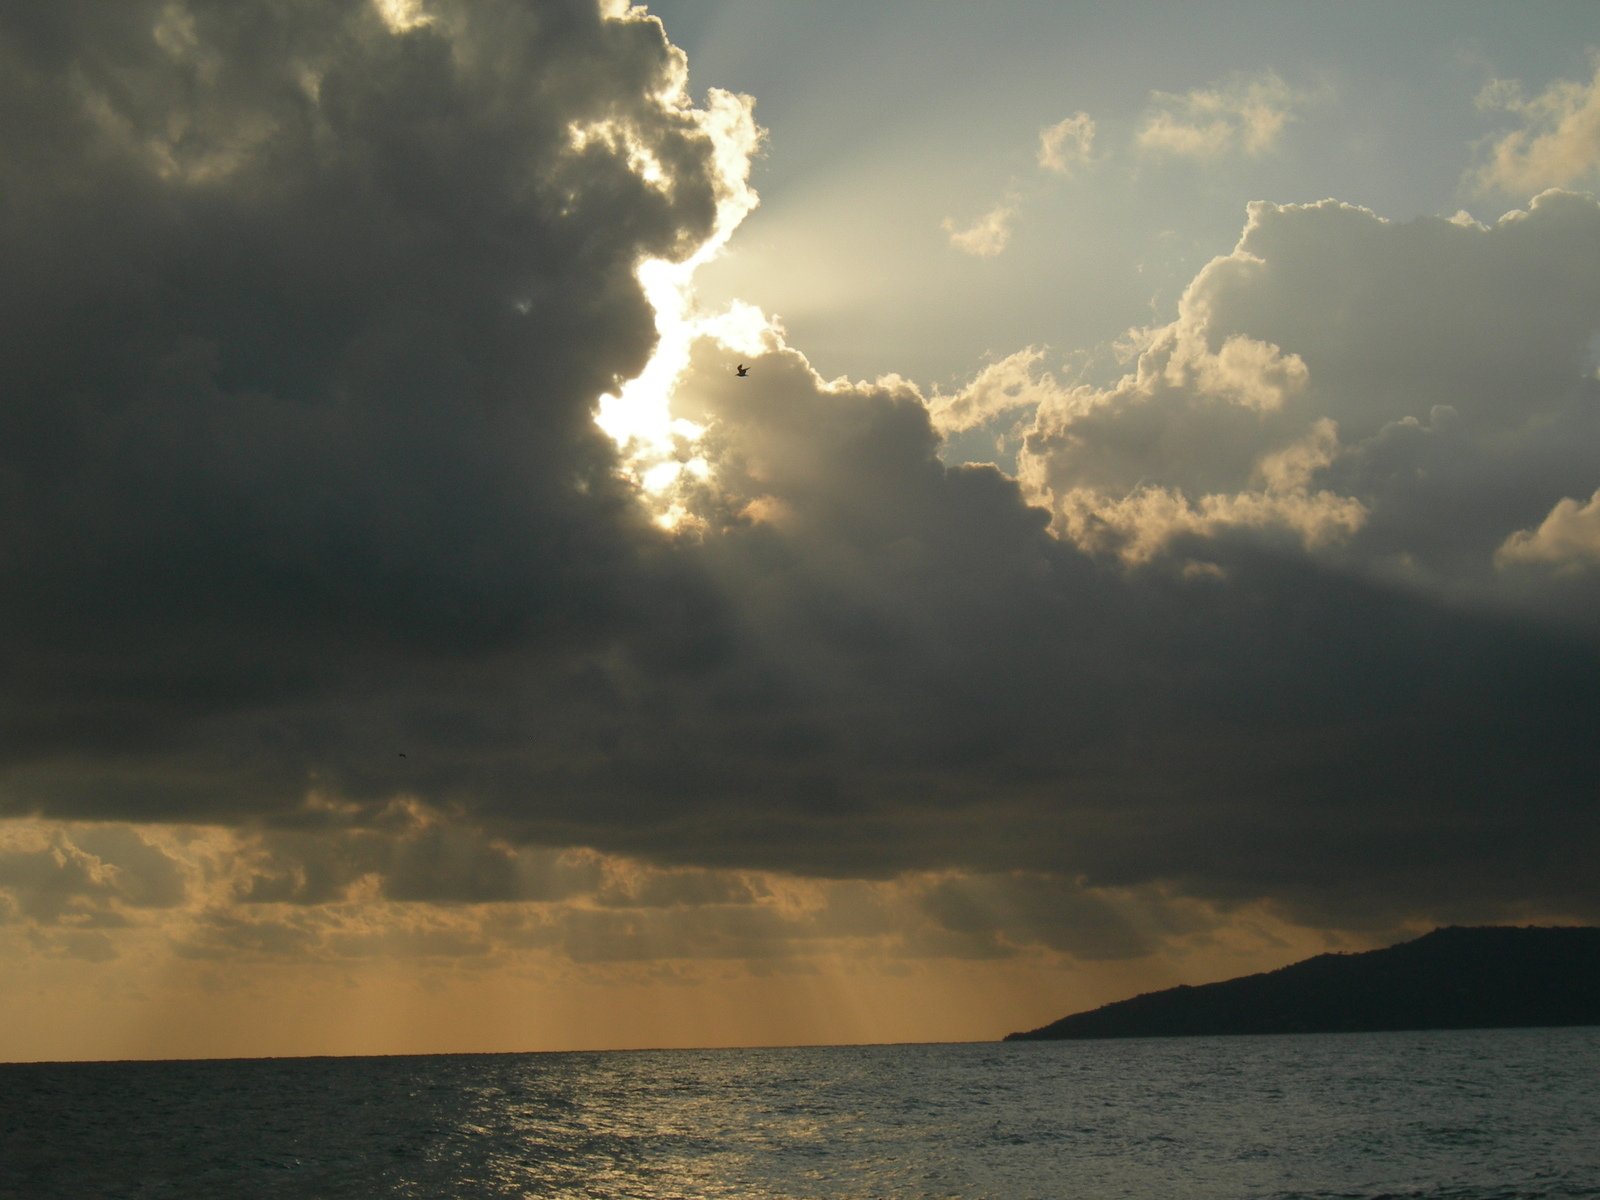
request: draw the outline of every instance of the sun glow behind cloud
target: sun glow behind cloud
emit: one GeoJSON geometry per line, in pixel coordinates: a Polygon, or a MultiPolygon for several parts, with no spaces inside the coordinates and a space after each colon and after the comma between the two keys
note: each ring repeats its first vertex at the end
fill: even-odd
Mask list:
{"type": "MultiPolygon", "coordinates": [[[[754,356],[770,343],[775,331],[769,319],[755,306],[736,301],[717,313],[700,312],[693,288],[695,272],[722,253],[734,231],[760,200],[748,181],[751,160],[763,136],[752,117],[752,99],[712,88],[703,110],[690,110],[712,145],[717,188],[716,213],[712,233],[691,255],[678,261],[653,257],[639,264],[637,278],[655,313],[657,344],[643,371],[615,392],[598,397],[595,422],[618,445],[624,474],[640,489],[663,528],[677,528],[688,514],[672,497],[679,483],[709,480],[712,468],[699,449],[706,427],[673,413],[673,397],[696,341],[711,337],[734,353],[754,356]]],[[[652,185],[671,188],[672,180],[662,176],[660,164],[625,131],[610,125],[600,132],[575,131],[576,140],[599,136],[627,147],[630,166],[652,185]]],[[[665,103],[689,109],[681,79],[675,92],[662,98],[665,103]]]]}
{"type": "Polygon", "coordinates": [[[417,28],[427,26],[433,22],[434,18],[431,14],[427,13],[420,0],[373,0],[374,6],[392,33],[403,34],[417,28]]]}

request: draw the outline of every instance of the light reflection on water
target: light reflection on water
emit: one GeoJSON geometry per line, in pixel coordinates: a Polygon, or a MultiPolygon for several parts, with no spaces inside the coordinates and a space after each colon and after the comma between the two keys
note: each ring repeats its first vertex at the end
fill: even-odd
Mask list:
{"type": "Polygon", "coordinates": [[[1072,1197],[1079,1198],[1416,1196],[1471,1200],[1511,1196],[1600,1196],[1599,1029],[1067,1043],[215,1062],[0,1066],[0,1196],[619,1197],[657,1198],[1072,1197]]]}

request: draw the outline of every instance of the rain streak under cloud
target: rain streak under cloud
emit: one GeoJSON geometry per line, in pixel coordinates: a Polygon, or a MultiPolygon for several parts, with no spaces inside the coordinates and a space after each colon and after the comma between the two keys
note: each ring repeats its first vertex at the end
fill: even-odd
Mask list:
{"type": "MultiPolygon", "coordinates": [[[[1065,1003],[1442,922],[1596,918],[1593,716],[1600,708],[1600,224],[1597,74],[1536,87],[1494,79],[1462,102],[1498,125],[1460,153],[1461,184],[1494,214],[1393,218],[1351,202],[1253,200],[1161,314],[1087,356],[1021,339],[942,387],[889,360],[873,379],[822,378],[777,311],[697,298],[694,279],[753,222],[764,145],[753,97],[705,86],[654,15],[580,0],[225,5],[65,2],[0,17],[0,318],[8,332],[0,379],[0,958],[13,979],[4,1056],[474,1047],[395,1018],[378,1033],[314,1039],[290,988],[326,1001],[398,978],[445,996],[576,994],[724,1013],[776,986],[828,1006],[856,987],[881,1013],[610,1026],[613,1043],[988,1035],[1056,1015],[1065,1003]],[[84,1033],[120,980],[144,1015],[242,986],[278,1023],[258,1034],[84,1033]],[[920,1025],[892,1006],[943,988],[920,1025]]],[[[1007,264],[1056,189],[1135,185],[1153,172],[1268,159],[1339,103],[1337,88],[1264,70],[1152,87],[1119,118],[1072,99],[1018,133],[1017,169],[964,217],[924,222],[927,252],[976,271],[1007,264]]],[[[481,1033],[496,1046],[595,1044],[607,1027],[570,1018],[481,1033]]]]}

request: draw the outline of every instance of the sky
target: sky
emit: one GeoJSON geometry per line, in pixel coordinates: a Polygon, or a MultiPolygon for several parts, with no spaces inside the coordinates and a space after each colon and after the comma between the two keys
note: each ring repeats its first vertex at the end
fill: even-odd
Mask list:
{"type": "Polygon", "coordinates": [[[787,4],[769,0],[330,0],[314,3],[68,0],[0,11],[0,1060],[82,1059],[989,1039],[1131,994],[1395,942],[1438,925],[1600,920],[1594,721],[1600,698],[1600,32],[1591,4],[787,4]]]}

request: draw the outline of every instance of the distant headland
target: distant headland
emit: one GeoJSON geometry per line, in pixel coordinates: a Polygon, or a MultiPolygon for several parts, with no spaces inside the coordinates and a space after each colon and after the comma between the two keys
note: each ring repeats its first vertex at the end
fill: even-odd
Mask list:
{"type": "Polygon", "coordinates": [[[1138,996],[1064,1018],[1035,1030],[1008,1034],[1006,1041],[1287,1033],[1520,1027],[1600,1024],[1600,927],[1446,927],[1389,948],[1360,953],[1318,955],[1278,970],[1200,986],[1182,986],[1138,996]]]}

